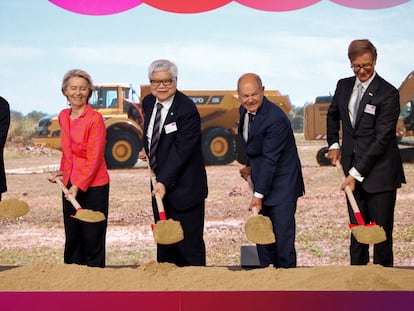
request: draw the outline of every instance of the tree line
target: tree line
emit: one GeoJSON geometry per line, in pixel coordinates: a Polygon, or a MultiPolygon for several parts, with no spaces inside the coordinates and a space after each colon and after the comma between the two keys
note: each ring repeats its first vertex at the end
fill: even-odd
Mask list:
{"type": "MultiPolygon", "coordinates": [[[[46,116],[49,114],[38,111],[33,111],[25,115],[17,111],[11,110],[10,115],[11,122],[8,134],[8,141],[12,140],[17,137],[22,140],[26,143],[31,143],[32,138],[36,135],[36,132],[39,121],[41,118],[46,116]]],[[[292,110],[289,116],[292,126],[293,130],[298,133],[303,132],[304,114],[304,106],[298,107],[292,105],[292,110]]]]}
{"type": "Polygon", "coordinates": [[[36,135],[36,132],[39,120],[43,117],[49,115],[42,112],[37,111],[33,111],[25,115],[18,111],[10,110],[10,125],[8,133],[8,140],[11,141],[16,138],[21,138],[19,139],[26,143],[31,143],[32,138],[36,135]]]}

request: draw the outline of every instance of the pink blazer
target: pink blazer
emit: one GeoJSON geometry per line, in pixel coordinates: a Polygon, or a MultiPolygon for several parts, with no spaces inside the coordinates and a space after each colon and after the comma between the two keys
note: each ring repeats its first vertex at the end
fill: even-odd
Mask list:
{"type": "Polygon", "coordinates": [[[106,141],[106,130],[102,116],[100,113],[94,110],[87,104],[84,111],[78,119],[70,120],[71,108],[65,109],[61,111],[58,118],[61,129],[62,159],[61,157],[60,169],[63,173],[63,181],[66,186],[70,180],[73,185],[78,186],[82,191],[86,191],[90,186],[101,186],[109,183],[109,176],[104,156],[106,141]]]}

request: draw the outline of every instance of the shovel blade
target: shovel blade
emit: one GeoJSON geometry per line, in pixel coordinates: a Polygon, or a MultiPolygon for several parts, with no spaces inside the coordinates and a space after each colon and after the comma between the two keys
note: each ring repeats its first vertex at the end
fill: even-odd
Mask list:
{"type": "Polygon", "coordinates": [[[386,241],[386,235],[384,229],[374,223],[370,223],[372,224],[364,225],[355,225],[351,227],[351,232],[355,238],[359,243],[366,244],[377,244],[386,241]]]}
{"type": "Polygon", "coordinates": [[[246,236],[248,239],[250,241],[257,244],[271,244],[276,242],[275,236],[273,232],[273,227],[270,218],[262,215],[251,216],[246,222],[245,227],[246,236]]]}
{"type": "Polygon", "coordinates": [[[16,199],[9,199],[1,201],[0,202],[0,217],[13,218],[17,218],[23,216],[29,212],[29,205],[24,201],[16,199]]]}
{"type": "Polygon", "coordinates": [[[172,219],[166,220],[159,220],[154,226],[153,231],[154,239],[158,244],[169,245],[177,243],[184,239],[184,235],[183,230],[179,222],[172,219]]]}
{"type": "Polygon", "coordinates": [[[75,215],[72,215],[72,218],[74,218],[84,222],[93,223],[101,222],[105,220],[106,218],[104,214],[102,212],[85,209],[78,209],[75,215]]]}

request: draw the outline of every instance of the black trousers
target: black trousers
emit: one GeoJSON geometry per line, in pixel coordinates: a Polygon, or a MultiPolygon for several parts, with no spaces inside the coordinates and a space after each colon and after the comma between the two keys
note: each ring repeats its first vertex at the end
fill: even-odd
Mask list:
{"type": "MultiPolygon", "coordinates": [[[[376,222],[377,225],[383,227],[386,234],[386,241],[373,245],[373,263],[389,267],[393,267],[393,238],[392,236],[394,220],[394,213],[397,190],[377,193],[368,193],[363,190],[361,184],[357,183],[354,195],[365,223],[376,222]]],[[[358,243],[351,233],[350,250],[350,257],[351,265],[366,265],[369,261],[369,245],[358,243]]],[[[348,207],[350,222],[357,225],[357,222],[349,202],[348,203],[348,207]]]]}
{"type": "Polygon", "coordinates": [[[276,243],[265,245],[257,245],[258,256],[261,267],[266,267],[272,265],[277,268],[293,268],[297,266],[297,259],[295,245],[295,238],[296,228],[295,215],[297,203],[297,200],[286,202],[273,206],[264,206],[263,204],[261,214],[270,218],[273,226],[273,231],[276,238],[276,243]]]}
{"type": "MultiPolygon", "coordinates": [[[[106,218],[104,222],[90,223],[81,221],[72,217],[76,211],[70,202],[62,194],[65,236],[66,236],[64,254],[64,262],[68,264],[76,264],[85,265],[93,267],[105,267],[106,237],[109,199],[109,184],[96,187],[89,187],[86,192],[79,190],[76,199],[83,208],[103,212],[106,218]]],[[[68,189],[71,186],[69,182],[68,189]]]]}
{"type": "MultiPolygon", "coordinates": [[[[184,233],[184,239],[176,244],[166,245],[157,244],[157,262],[167,262],[172,263],[178,266],[206,266],[206,254],[205,245],[203,237],[204,229],[205,207],[205,202],[204,200],[195,205],[184,210],[177,210],[168,205],[164,199],[164,208],[166,213],[167,219],[170,218],[180,222],[184,233]]],[[[155,200],[153,197],[152,202],[155,222],[159,220],[158,211],[155,200]]]]}

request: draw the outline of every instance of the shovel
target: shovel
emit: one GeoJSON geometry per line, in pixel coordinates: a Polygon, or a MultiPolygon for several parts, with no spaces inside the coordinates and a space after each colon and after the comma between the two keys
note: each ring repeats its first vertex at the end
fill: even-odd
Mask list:
{"type": "MultiPolygon", "coordinates": [[[[72,195],[68,195],[68,199],[72,204],[76,211],[75,215],[70,216],[81,221],[92,223],[95,223],[103,221],[107,218],[105,216],[102,212],[98,211],[95,211],[87,209],[83,209],[77,201],[72,195]]],[[[60,178],[56,178],[55,180],[65,194],[67,194],[68,190],[63,183],[60,178]]]]}
{"type": "MultiPolygon", "coordinates": [[[[153,235],[155,240],[158,244],[169,245],[177,243],[184,239],[184,235],[183,230],[180,223],[172,219],[167,220],[162,199],[158,193],[155,193],[155,197],[160,219],[152,226],[153,230],[153,235]]],[[[156,178],[154,173],[150,167],[151,180],[152,186],[155,187],[156,182],[156,178]]]]}
{"type": "Polygon", "coordinates": [[[8,200],[4,200],[0,201],[0,217],[13,218],[17,218],[22,216],[28,213],[29,209],[29,205],[24,201],[16,199],[6,199],[8,200]]]}
{"type": "MultiPolygon", "coordinates": [[[[345,191],[353,211],[355,217],[357,221],[357,224],[349,224],[351,231],[355,238],[359,243],[366,244],[375,244],[380,243],[386,241],[386,236],[385,232],[383,228],[379,226],[374,222],[367,224],[366,225],[364,221],[358,206],[352,191],[349,186],[345,186],[345,191]]],[[[345,178],[341,163],[337,159],[336,166],[337,170],[341,175],[343,181],[345,178]]]]}
{"type": "MultiPolygon", "coordinates": [[[[276,242],[275,236],[273,232],[273,227],[270,218],[266,216],[259,215],[256,208],[252,208],[253,216],[249,217],[245,223],[245,227],[246,237],[252,242],[256,244],[271,244],[276,242]]],[[[253,185],[249,174],[247,181],[251,190],[253,190],[253,185]]]]}

